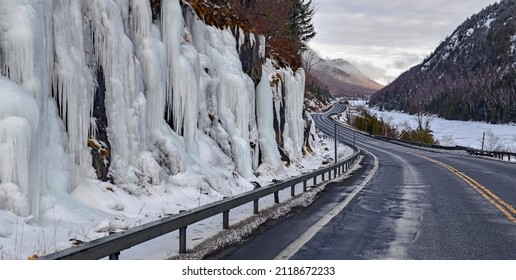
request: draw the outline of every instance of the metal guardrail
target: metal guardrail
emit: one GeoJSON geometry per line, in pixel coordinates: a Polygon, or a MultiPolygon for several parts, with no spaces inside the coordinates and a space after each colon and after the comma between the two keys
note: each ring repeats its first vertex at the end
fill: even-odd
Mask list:
{"type": "MultiPolygon", "coordinates": [[[[396,144],[401,144],[399,143],[415,146],[452,151],[466,151],[469,155],[489,157],[504,160],[506,157],[509,162],[513,159],[516,160],[516,152],[500,151],[490,151],[471,148],[457,145],[455,146],[445,146],[434,144],[430,144],[424,143],[391,138],[377,135],[373,135],[362,131],[358,131],[362,134],[382,140],[386,140],[396,144]]],[[[336,120],[331,118],[331,116],[336,115],[345,111],[341,108],[337,108],[335,112],[330,114],[329,119],[334,122],[338,122],[336,120]]],[[[347,143],[345,144],[352,145],[347,143]]]]}
{"type": "Polygon", "coordinates": [[[279,192],[290,187],[291,189],[291,196],[295,196],[295,186],[300,183],[303,183],[303,192],[307,192],[307,182],[313,179],[313,185],[317,185],[317,178],[321,176],[323,182],[327,173],[330,180],[332,173],[335,178],[351,168],[357,160],[359,156],[360,150],[353,146],[354,151],[353,155],[343,161],[328,167],[291,179],[245,193],[200,207],[189,211],[144,224],[133,228],[104,237],[73,247],[44,256],[39,257],[43,260],[85,259],[100,259],[109,256],[109,259],[118,259],[121,251],[125,250],[160,236],[179,230],[179,253],[186,253],[187,247],[186,241],[187,227],[204,219],[223,213],[223,229],[229,229],[229,214],[230,210],[245,204],[253,202],[255,215],[259,210],[259,199],[273,194],[275,203],[280,203],[279,198],[279,192]]]}
{"type": "Polygon", "coordinates": [[[470,155],[490,157],[499,159],[504,160],[506,157],[509,162],[511,159],[516,159],[516,153],[511,152],[499,151],[490,151],[475,149],[468,147],[456,145],[457,146],[443,146],[435,144],[430,144],[418,142],[407,141],[403,140],[377,136],[377,138],[384,139],[393,142],[398,142],[414,146],[417,146],[427,148],[439,149],[443,150],[464,151],[470,155]]]}
{"type": "Polygon", "coordinates": [[[511,157],[515,159],[516,159],[516,153],[511,152],[493,151],[484,151],[476,149],[467,148],[466,151],[468,154],[478,156],[483,156],[495,158],[503,160],[504,160],[506,156],[509,162],[511,161],[511,157]]]}

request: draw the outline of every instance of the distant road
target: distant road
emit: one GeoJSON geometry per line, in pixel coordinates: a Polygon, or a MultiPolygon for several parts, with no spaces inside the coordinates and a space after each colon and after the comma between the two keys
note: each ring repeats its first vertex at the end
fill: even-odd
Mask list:
{"type": "MultiPolygon", "coordinates": [[[[431,152],[385,142],[353,131],[343,126],[339,126],[339,139],[350,142],[355,138],[356,144],[363,152],[362,168],[344,182],[332,184],[312,206],[281,221],[224,257],[229,259],[368,259],[516,259],[516,211],[512,205],[516,205],[516,164],[439,152],[431,152]]],[[[318,129],[333,136],[334,124],[326,115],[346,109],[343,105],[338,104],[324,115],[313,115],[318,129]]]]}

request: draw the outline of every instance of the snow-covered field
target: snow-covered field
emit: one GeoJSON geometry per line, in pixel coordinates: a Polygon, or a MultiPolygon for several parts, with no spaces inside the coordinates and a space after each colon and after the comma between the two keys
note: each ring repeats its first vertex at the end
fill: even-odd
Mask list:
{"type": "MultiPolygon", "coordinates": [[[[490,150],[486,145],[491,141],[496,140],[502,149],[516,152],[516,125],[500,125],[477,122],[470,122],[447,120],[439,118],[433,118],[430,124],[431,129],[435,137],[442,145],[449,146],[457,145],[480,149],[482,145],[483,132],[486,133],[484,148],[490,150]]],[[[370,110],[385,120],[391,120],[396,125],[401,125],[407,121],[413,127],[418,126],[414,116],[405,113],[397,112],[389,112],[379,111],[375,109],[370,110]]]]}
{"type": "MultiPolygon", "coordinates": [[[[484,149],[489,150],[489,146],[496,146],[497,143],[503,150],[516,152],[516,125],[512,124],[499,125],[480,122],[471,122],[447,120],[440,118],[434,117],[430,124],[432,130],[435,138],[439,141],[441,145],[450,146],[457,145],[480,149],[482,145],[482,140],[484,132],[486,133],[484,144],[484,149]]],[[[414,116],[400,112],[394,112],[380,111],[375,108],[369,108],[369,110],[385,120],[390,122],[395,125],[401,126],[407,121],[412,127],[416,127],[416,120],[414,116]]],[[[365,101],[356,101],[352,104],[356,106],[365,105],[365,101]]]]}

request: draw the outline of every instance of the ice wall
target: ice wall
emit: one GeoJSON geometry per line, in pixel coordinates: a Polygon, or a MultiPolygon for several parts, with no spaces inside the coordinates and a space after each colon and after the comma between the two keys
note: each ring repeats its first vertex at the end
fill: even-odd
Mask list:
{"type": "Polygon", "coordinates": [[[283,69],[282,74],[283,88],[285,99],[285,128],[283,132],[284,144],[284,148],[291,159],[299,160],[302,155],[302,152],[304,140],[304,133],[305,121],[303,118],[304,90],[305,73],[301,68],[294,74],[291,69],[283,69]]]}
{"type": "MultiPolygon", "coordinates": [[[[62,181],[47,176],[55,174],[67,161],[60,158],[61,154],[51,154],[52,151],[61,151],[59,146],[60,134],[54,130],[58,125],[58,119],[54,115],[53,108],[49,98],[52,80],[53,49],[52,32],[52,2],[42,3],[35,1],[13,1],[7,0],[2,2],[0,13],[0,74],[17,83],[31,93],[39,108],[38,124],[31,123],[33,131],[29,140],[26,128],[23,134],[29,143],[25,143],[30,158],[28,162],[22,160],[23,155],[11,162],[3,162],[2,166],[11,166],[16,165],[18,169],[22,168],[27,171],[18,173],[18,181],[2,178],[3,183],[16,183],[25,182],[20,186],[23,200],[20,214],[30,214],[38,217],[40,212],[42,195],[45,190],[64,188],[62,186],[48,184],[60,182],[66,184],[66,175],[61,176],[62,181]],[[27,177],[22,179],[20,176],[27,177]]],[[[14,145],[19,147],[20,135],[6,133],[3,141],[17,143],[14,145]]],[[[3,107],[5,118],[13,113],[9,108],[3,107]]],[[[1,99],[2,104],[8,101],[1,99]]]]}
{"type": "Polygon", "coordinates": [[[33,156],[37,151],[32,148],[37,136],[37,128],[39,123],[40,111],[38,104],[32,94],[21,87],[13,81],[0,75],[0,117],[0,201],[1,209],[11,211],[19,215],[25,216],[29,215],[29,189],[30,184],[29,177],[29,164],[33,156]]]}
{"type": "Polygon", "coordinates": [[[143,194],[142,187],[163,186],[170,188],[185,186],[211,189],[213,193],[226,196],[242,190],[241,182],[235,177],[254,178],[254,171],[264,164],[280,170],[282,163],[278,148],[277,135],[282,135],[281,149],[286,151],[292,161],[302,156],[304,121],[302,117],[304,86],[304,72],[270,67],[262,71],[260,83],[243,72],[239,51],[245,43],[263,58],[265,42],[263,36],[248,34],[245,40],[242,30],[221,29],[205,25],[189,6],[176,0],[162,0],[158,17],[147,0],[115,1],[104,0],[70,1],[3,0],[0,12],[0,74],[4,76],[0,80],[0,148],[2,161],[0,165],[0,210],[8,210],[24,216],[36,215],[50,206],[48,197],[55,193],[68,193],[86,179],[97,179],[92,164],[92,155],[100,154],[109,170],[109,175],[115,185],[134,194],[143,194]],[[101,98],[106,119],[106,136],[109,143],[102,143],[98,137],[99,121],[93,115],[95,98],[101,98]],[[285,108],[280,131],[275,131],[273,125],[278,106],[285,108]],[[279,76],[281,80],[272,86],[271,81],[279,76]],[[233,33],[240,34],[238,41],[233,33]],[[185,174],[193,180],[185,180],[185,174]]]}
{"type": "Polygon", "coordinates": [[[90,130],[90,118],[93,105],[94,83],[91,71],[87,66],[84,45],[81,1],[71,1],[55,0],[53,7],[53,34],[60,34],[54,37],[54,57],[53,86],[52,93],[60,108],[59,114],[65,124],[69,139],[67,148],[77,168],[74,170],[76,177],[88,176],[88,171],[91,167],[91,157],[89,148],[85,144],[84,139],[88,139],[89,135],[94,133],[90,130]]]}
{"type": "Polygon", "coordinates": [[[263,163],[268,164],[274,169],[277,169],[281,167],[281,160],[276,141],[275,131],[273,125],[274,112],[273,103],[273,93],[269,81],[269,74],[264,67],[262,70],[262,78],[257,87],[256,97],[257,107],[257,117],[259,133],[259,144],[263,155],[262,158],[263,163]]]}

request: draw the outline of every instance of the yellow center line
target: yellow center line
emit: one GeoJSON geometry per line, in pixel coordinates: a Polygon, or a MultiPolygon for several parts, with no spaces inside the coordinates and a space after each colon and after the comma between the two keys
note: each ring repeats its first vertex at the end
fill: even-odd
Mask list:
{"type": "Polygon", "coordinates": [[[483,197],[494,206],[499,210],[510,220],[514,223],[516,223],[516,210],[514,207],[503,200],[486,187],[482,185],[470,177],[456,169],[446,164],[428,157],[422,155],[418,155],[418,156],[434,163],[443,167],[452,172],[473,188],[483,197]]]}

